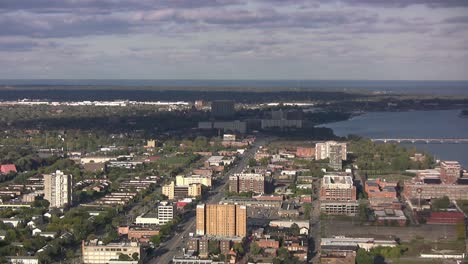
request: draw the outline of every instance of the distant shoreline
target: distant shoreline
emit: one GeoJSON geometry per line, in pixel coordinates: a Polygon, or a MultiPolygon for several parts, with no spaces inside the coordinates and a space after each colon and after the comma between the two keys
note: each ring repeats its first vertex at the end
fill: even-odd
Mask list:
{"type": "Polygon", "coordinates": [[[237,91],[242,92],[246,91],[250,92],[305,91],[337,92],[367,94],[374,95],[423,95],[428,96],[432,95],[443,96],[468,96],[468,80],[452,81],[423,81],[413,80],[409,81],[371,80],[213,80],[204,80],[200,79],[196,80],[166,80],[162,79],[158,80],[151,80],[147,79],[139,80],[117,79],[111,80],[99,79],[101,80],[83,79],[79,80],[65,79],[39,79],[23,80],[5,79],[0,81],[0,90],[33,89],[59,89],[100,90],[104,89],[119,90],[125,90],[129,89],[136,90],[172,91],[176,90],[183,91],[237,91]]]}

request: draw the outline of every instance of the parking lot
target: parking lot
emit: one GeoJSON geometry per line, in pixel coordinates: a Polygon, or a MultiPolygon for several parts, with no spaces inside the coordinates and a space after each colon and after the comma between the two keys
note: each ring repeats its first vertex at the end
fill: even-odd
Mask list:
{"type": "Polygon", "coordinates": [[[278,208],[266,207],[249,207],[247,211],[248,215],[248,217],[253,218],[260,218],[273,219],[277,219],[278,217],[278,208]]]}
{"type": "Polygon", "coordinates": [[[456,230],[455,225],[427,225],[403,227],[373,226],[366,226],[362,225],[358,222],[335,220],[327,220],[325,221],[321,221],[322,229],[322,235],[326,237],[335,236],[367,237],[372,237],[380,239],[389,239],[398,238],[402,241],[410,241],[416,237],[422,237],[428,240],[436,241],[437,240],[456,240],[456,230]]]}

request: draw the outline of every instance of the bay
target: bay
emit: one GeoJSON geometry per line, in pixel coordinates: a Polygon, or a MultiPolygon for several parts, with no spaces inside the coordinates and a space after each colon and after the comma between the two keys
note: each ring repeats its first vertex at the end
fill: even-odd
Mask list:
{"type": "MultiPolygon", "coordinates": [[[[346,136],[352,134],[370,138],[468,138],[468,119],[460,116],[461,110],[435,110],[433,111],[386,112],[373,112],[354,117],[348,120],[339,122],[324,124],[323,127],[327,127],[333,129],[334,133],[339,136],[346,136]]],[[[436,159],[445,160],[457,160],[466,168],[468,168],[468,143],[417,143],[413,144],[409,143],[403,143],[401,144],[410,147],[415,146],[418,150],[428,152],[435,156],[436,159]]]]}

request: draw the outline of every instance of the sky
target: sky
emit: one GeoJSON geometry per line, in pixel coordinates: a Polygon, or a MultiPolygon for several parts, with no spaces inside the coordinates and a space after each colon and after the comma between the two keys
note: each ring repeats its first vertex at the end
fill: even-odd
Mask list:
{"type": "Polygon", "coordinates": [[[0,79],[205,79],[370,80],[468,80],[468,0],[215,0],[0,0],[0,79]]]}

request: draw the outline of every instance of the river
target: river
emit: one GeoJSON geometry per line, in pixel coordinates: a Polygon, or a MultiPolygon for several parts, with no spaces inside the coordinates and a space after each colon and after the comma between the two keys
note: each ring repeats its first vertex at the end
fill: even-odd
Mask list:
{"type": "MultiPolygon", "coordinates": [[[[460,116],[460,110],[435,110],[433,111],[386,112],[373,112],[354,117],[348,120],[339,122],[324,124],[323,127],[328,127],[332,129],[337,136],[346,136],[350,134],[358,135],[369,138],[468,138],[468,118],[464,118],[460,116]]],[[[402,143],[402,145],[415,147],[419,150],[428,152],[435,156],[436,159],[447,160],[457,160],[466,168],[468,168],[468,143],[452,144],[454,143],[417,143],[413,144],[407,143],[402,143]]]]}

